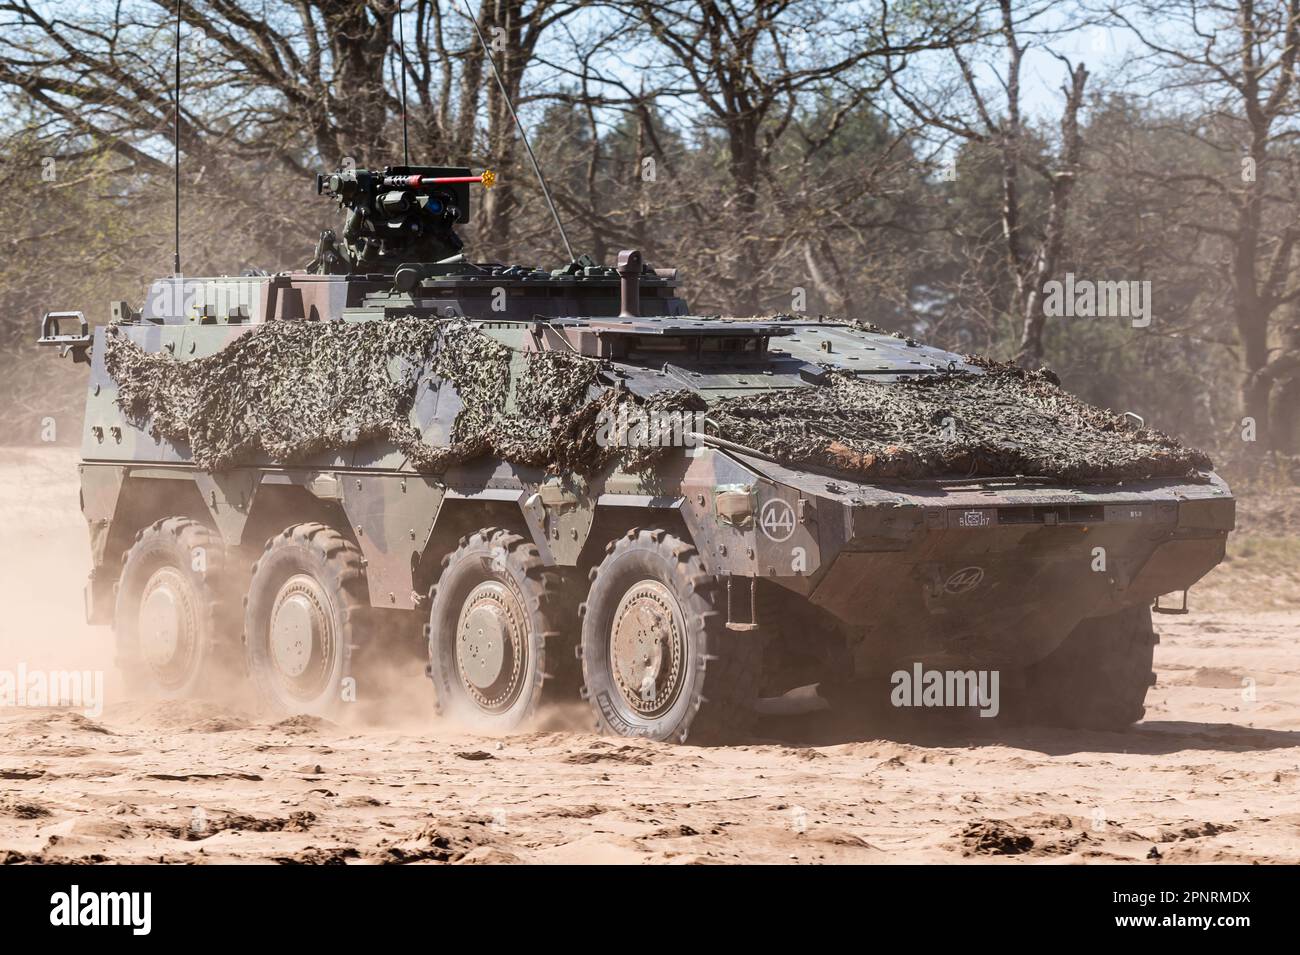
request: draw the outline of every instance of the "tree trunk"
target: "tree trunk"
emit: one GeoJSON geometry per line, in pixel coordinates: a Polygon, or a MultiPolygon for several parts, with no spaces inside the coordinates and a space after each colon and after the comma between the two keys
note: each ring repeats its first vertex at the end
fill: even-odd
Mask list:
{"type": "Polygon", "coordinates": [[[1247,451],[1261,454],[1270,447],[1270,404],[1271,380],[1260,374],[1268,362],[1267,333],[1267,322],[1264,316],[1253,310],[1247,311],[1248,303],[1239,303],[1238,332],[1243,348],[1243,374],[1240,392],[1243,417],[1253,420],[1255,441],[1247,444],[1247,451]]]}
{"type": "Polygon", "coordinates": [[[1044,354],[1043,338],[1046,318],[1043,303],[1043,292],[1046,282],[1056,273],[1063,254],[1071,194],[1080,168],[1081,140],[1078,118],[1088,74],[1083,64],[1070,70],[1070,84],[1066,89],[1066,104],[1061,123],[1062,137],[1062,167],[1052,175],[1049,211],[1043,240],[1032,277],[1023,296],[1023,326],[1017,361],[1024,368],[1040,367],[1044,354]]]}
{"type": "Polygon", "coordinates": [[[733,314],[747,316],[756,314],[759,307],[759,292],[755,277],[761,254],[759,247],[757,214],[759,202],[758,195],[759,164],[757,138],[759,133],[751,115],[744,115],[729,128],[730,177],[736,193],[736,219],[738,231],[730,260],[729,276],[733,284],[733,296],[728,308],[733,314]]]}

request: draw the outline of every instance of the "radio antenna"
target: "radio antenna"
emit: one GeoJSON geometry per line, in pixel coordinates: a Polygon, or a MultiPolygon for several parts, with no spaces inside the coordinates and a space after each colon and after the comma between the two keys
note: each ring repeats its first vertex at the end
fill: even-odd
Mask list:
{"type": "Polygon", "coordinates": [[[396,14],[399,36],[399,42],[401,66],[401,80],[400,85],[401,99],[402,121],[403,166],[409,166],[408,134],[407,125],[407,70],[401,0],[397,0],[397,10],[396,14]]]}
{"type": "Polygon", "coordinates": [[[475,17],[467,0],[461,0],[495,78],[506,105],[517,127],[547,204],[553,217],[571,263],[576,260],[568,238],[544,177],[543,173],[514,107],[502,77],[475,17]]]}
{"type": "Polygon", "coordinates": [[[173,263],[175,276],[181,276],[180,233],[180,126],[181,122],[180,111],[181,81],[181,0],[176,1],[174,80],[174,252],[173,263]]]}

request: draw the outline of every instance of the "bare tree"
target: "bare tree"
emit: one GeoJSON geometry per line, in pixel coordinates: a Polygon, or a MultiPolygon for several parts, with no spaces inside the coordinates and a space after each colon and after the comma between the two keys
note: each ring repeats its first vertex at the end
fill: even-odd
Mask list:
{"type": "Polygon", "coordinates": [[[735,238],[728,255],[731,294],[738,311],[756,311],[759,295],[751,274],[756,264],[769,260],[773,250],[759,227],[760,211],[771,176],[774,151],[814,92],[836,91],[847,113],[884,86],[883,63],[887,57],[952,46],[965,40],[976,15],[956,8],[935,7],[933,15],[901,14],[882,4],[871,19],[860,4],[838,0],[763,0],[743,5],[727,2],[679,2],[675,0],[635,0],[632,8],[651,33],[658,54],[647,67],[653,72],[666,72],[673,79],[663,84],[698,106],[708,125],[720,133],[730,188],[728,216],[735,238]]]}
{"type": "Polygon", "coordinates": [[[1022,112],[1022,71],[1025,53],[1036,43],[1048,43],[1062,28],[1045,29],[1036,25],[1053,5],[1041,3],[1019,11],[1011,0],[999,0],[994,40],[1002,52],[994,84],[982,84],[970,49],[955,45],[949,53],[957,76],[938,88],[919,90],[900,80],[897,72],[891,73],[891,87],[899,100],[932,131],[996,150],[1000,166],[1001,230],[1005,267],[1013,288],[1011,309],[1021,326],[1017,360],[1025,366],[1042,364],[1045,315],[1042,305],[1044,284],[1056,274],[1065,245],[1071,193],[1079,175],[1082,144],[1079,121],[1088,74],[1084,65],[1055,54],[1067,70],[1055,157],[1042,158],[1026,148],[1026,122],[1022,112]],[[1046,180],[1049,197],[1045,224],[1040,231],[1027,227],[1024,218],[1022,174],[1026,168],[1046,180]]]}
{"type": "Polygon", "coordinates": [[[1295,275],[1296,213],[1300,209],[1294,151],[1298,128],[1296,69],[1300,45],[1300,0],[1224,0],[1220,2],[1175,3],[1158,1],[1110,8],[1111,19],[1133,32],[1158,80],[1151,94],[1185,107],[1185,121],[1176,129],[1187,141],[1189,154],[1214,153],[1221,163],[1218,171],[1195,168],[1146,171],[1153,185],[1179,190],[1188,198],[1178,225],[1213,242],[1223,252],[1233,323],[1240,346],[1242,414],[1253,420],[1257,448],[1276,447],[1281,435],[1294,433],[1298,409],[1283,402],[1277,409],[1283,420],[1274,429],[1270,407],[1275,388],[1292,377],[1300,363],[1300,337],[1279,327],[1300,298],[1300,277],[1295,275]]]}
{"type": "Polygon", "coordinates": [[[188,33],[182,55],[188,66],[180,125],[180,144],[186,156],[204,162],[232,153],[269,158],[304,176],[315,161],[335,162],[344,156],[367,157],[383,146],[382,132],[398,104],[383,82],[396,8],[384,0],[315,0],[299,3],[282,0],[265,5],[238,0],[148,0],[116,4],[97,12],[78,7],[70,19],[33,0],[2,0],[0,14],[8,14],[0,45],[0,84],[16,87],[75,132],[146,170],[166,166],[149,146],[151,138],[167,132],[172,125],[173,97],[171,70],[172,21],[177,5],[188,33]]]}
{"type": "MultiPolygon", "coordinates": [[[[521,151],[515,126],[506,97],[518,106],[528,101],[522,94],[525,71],[536,58],[539,43],[547,29],[577,9],[577,3],[559,3],[552,0],[482,0],[478,19],[501,80],[500,86],[494,79],[486,83],[486,162],[515,174],[507,177],[487,196],[479,234],[488,248],[498,255],[508,256],[511,250],[512,220],[519,206],[516,181],[531,175],[519,161],[521,151]]],[[[477,90],[467,82],[461,108],[463,115],[474,115],[477,110],[477,90]]],[[[477,75],[486,68],[481,63],[482,52],[480,48],[470,54],[466,76],[477,75]]]]}

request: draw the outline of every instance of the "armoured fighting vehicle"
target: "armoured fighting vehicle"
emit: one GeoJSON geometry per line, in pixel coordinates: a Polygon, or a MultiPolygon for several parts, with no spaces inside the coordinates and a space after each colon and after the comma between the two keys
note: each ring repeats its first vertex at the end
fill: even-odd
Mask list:
{"type": "Polygon", "coordinates": [[[1222,559],[1235,502],[1203,456],[1136,422],[1072,400],[1051,378],[948,353],[858,322],[790,315],[740,319],[693,315],[678,289],[677,274],[624,251],[612,267],[583,257],[557,270],[469,262],[454,227],[469,218],[472,184],[489,180],[464,168],[402,167],[321,175],[316,189],[347,213],[343,230],[323,234],[305,271],[155,281],[141,308],[120,301],[93,334],[80,313],[47,313],[40,340],[90,365],[80,474],[94,566],[85,590],[87,620],[115,628],[120,665],[132,678],[168,695],[204,692],[214,683],[249,681],[272,709],[321,713],[390,690],[371,663],[418,644],[441,711],[479,726],[511,729],[552,699],[585,698],[603,732],[665,740],[721,739],[743,733],[759,702],[814,683],[828,699],[888,698],[896,672],[999,670],[1004,690],[1034,720],[1115,729],[1140,719],[1152,672],[1152,609],[1184,611],[1187,589],[1222,559]],[[1182,605],[1160,605],[1159,596],[1182,591],[1182,605]]]}

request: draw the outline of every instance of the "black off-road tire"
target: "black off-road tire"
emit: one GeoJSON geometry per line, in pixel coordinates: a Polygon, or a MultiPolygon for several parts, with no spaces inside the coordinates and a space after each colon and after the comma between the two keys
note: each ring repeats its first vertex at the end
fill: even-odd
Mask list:
{"type": "Polygon", "coordinates": [[[1031,722],[1074,728],[1121,730],[1143,719],[1145,694],[1157,680],[1152,668],[1154,648],[1159,639],[1153,629],[1150,608],[1139,605],[1105,617],[1085,619],[1049,657],[1028,669],[1026,676],[1026,716],[1031,722]]]}
{"type": "Polygon", "coordinates": [[[616,735],[665,741],[715,743],[743,739],[752,725],[762,673],[762,652],[753,633],[726,630],[720,582],[707,572],[695,547],[661,528],[635,529],[607,546],[604,561],[592,571],[590,592],[581,610],[583,687],[601,731],[616,735]],[[651,614],[651,623],[660,647],[652,670],[649,662],[638,690],[616,672],[615,647],[625,627],[639,654],[647,644],[635,637],[638,620],[644,623],[646,610],[651,614]],[[664,636],[683,649],[675,672],[670,652],[668,682],[659,700],[664,636]],[[665,633],[659,626],[665,623],[682,629],[665,633]],[[679,619],[671,610],[675,601],[679,619]]]}
{"type": "MultiPolygon", "coordinates": [[[[184,698],[218,690],[239,676],[239,648],[238,601],[234,593],[225,545],[215,532],[193,519],[176,516],[159,520],[137,533],[132,547],[123,555],[123,569],[116,588],[115,622],[117,658],[130,690],[153,692],[168,698],[184,698]],[[142,641],[142,606],[161,604],[174,608],[176,656],[167,661],[157,659],[159,641],[142,641]]],[[[152,613],[155,626],[160,615],[152,613]]]]}
{"type": "Polygon", "coordinates": [[[357,654],[368,643],[374,621],[370,609],[362,555],[357,546],[329,526],[315,522],[293,525],[267,541],[263,554],[253,566],[244,615],[244,650],[249,674],[262,703],[273,712],[291,714],[336,715],[368,688],[356,684],[357,654]],[[291,634],[273,645],[272,622],[279,624],[278,634],[291,634]],[[307,639],[302,639],[304,621],[307,639]]]}
{"type": "Polygon", "coordinates": [[[428,629],[429,675],[433,683],[438,712],[466,726],[493,731],[509,731],[523,724],[547,703],[577,698],[576,617],[559,572],[544,565],[536,545],[519,534],[500,528],[483,528],[461,539],[457,550],[444,559],[442,573],[432,592],[428,629]]]}

